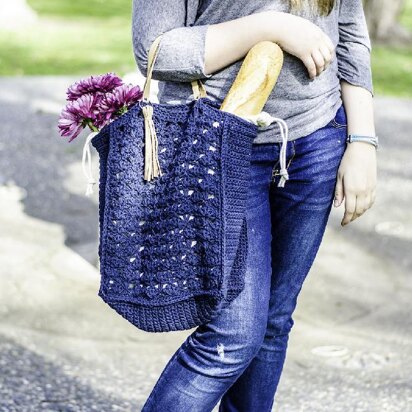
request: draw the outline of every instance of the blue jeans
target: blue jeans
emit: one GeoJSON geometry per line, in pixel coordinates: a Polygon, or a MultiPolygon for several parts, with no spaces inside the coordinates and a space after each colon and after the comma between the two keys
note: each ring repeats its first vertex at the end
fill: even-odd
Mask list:
{"type": "Polygon", "coordinates": [[[219,412],[243,411],[248,412],[266,412],[271,411],[285,360],[289,334],[294,322],[292,317],[302,285],[312,265],[321,242],[332,206],[338,168],[346,146],[346,114],[342,104],[332,120],[325,126],[309,135],[287,142],[287,167],[289,178],[284,187],[277,187],[280,143],[253,144],[247,214],[249,248],[244,289],[237,298],[212,321],[196,328],[174,354],[164,369],[141,411],[209,412],[220,402],[219,412]]]}

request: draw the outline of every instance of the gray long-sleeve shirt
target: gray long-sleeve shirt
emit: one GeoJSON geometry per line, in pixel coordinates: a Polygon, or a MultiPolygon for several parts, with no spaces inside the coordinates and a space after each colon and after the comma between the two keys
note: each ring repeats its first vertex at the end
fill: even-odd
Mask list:
{"type": "MultiPolygon", "coordinates": [[[[158,81],[158,97],[160,103],[177,103],[188,102],[193,98],[190,80],[201,79],[210,98],[222,102],[229,90],[243,62],[243,58],[209,75],[205,74],[205,43],[206,31],[209,25],[268,10],[289,12],[289,1],[282,0],[133,0],[132,33],[134,56],[139,69],[146,77],[148,51],[153,41],[159,34],[163,34],[153,72],[152,78],[158,81]]],[[[289,132],[288,140],[293,140],[307,135],[325,125],[331,120],[342,103],[340,89],[340,79],[364,88],[374,95],[370,62],[371,45],[361,0],[336,0],[336,4],[332,12],[327,16],[314,16],[305,11],[299,13],[300,16],[308,19],[320,27],[331,39],[336,48],[336,59],[318,76],[311,80],[304,64],[300,59],[284,51],[284,63],[276,85],[263,109],[271,115],[283,119],[287,124],[289,132]]],[[[253,143],[279,142],[282,140],[279,127],[275,123],[264,129],[260,129],[253,143]]]]}

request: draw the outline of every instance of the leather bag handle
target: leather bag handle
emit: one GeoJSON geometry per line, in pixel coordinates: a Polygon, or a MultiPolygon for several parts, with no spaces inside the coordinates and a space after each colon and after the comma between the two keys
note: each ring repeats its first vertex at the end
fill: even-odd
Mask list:
{"type": "MultiPolygon", "coordinates": [[[[148,64],[147,75],[144,86],[143,91],[143,96],[142,100],[149,103],[150,91],[150,87],[153,69],[155,61],[157,57],[158,52],[162,35],[159,35],[153,42],[149,50],[148,59],[148,64]]],[[[197,99],[201,97],[207,97],[206,90],[202,82],[198,79],[191,82],[194,98],[197,99]]]]}

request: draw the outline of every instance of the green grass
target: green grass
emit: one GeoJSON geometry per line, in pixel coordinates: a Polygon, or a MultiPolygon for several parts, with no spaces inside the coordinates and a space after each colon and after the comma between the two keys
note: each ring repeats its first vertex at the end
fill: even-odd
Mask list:
{"type": "MultiPolygon", "coordinates": [[[[40,15],[40,23],[18,33],[0,30],[0,75],[56,75],[63,74],[85,76],[113,71],[121,76],[125,73],[136,70],[131,41],[131,14],[132,0],[28,0],[28,2],[40,15]]],[[[372,44],[372,66],[375,94],[412,97],[412,46],[405,48],[382,47],[372,44]]],[[[412,0],[408,0],[401,18],[401,23],[412,31],[412,0]]]]}
{"type": "Polygon", "coordinates": [[[70,74],[88,75],[114,71],[120,75],[136,68],[131,42],[131,30],[125,23],[123,19],[111,19],[79,18],[75,20],[69,20],[58,17],[51,19],[47,17],[43,19],[41,24],[28,32],[19,32],[15,33],[7,32],[0,34],[0,75],[25,75],[70,74]]]}
{"type": "Polygon", "coordinates": [[[403,10],[401,15],[400,22],[402,25],[406,27],[410,30],[412,30],[412,0],[407,0],[405,4],[404,10],[403,10]]]}
{"type": "Polygon", "coordinates": [[[131,13],[132,5],[132,0],[65,0],[28,0],[28,4],[34,9],[42,15],[47,16],[61,16],[69,18],[88,16],[95,18],[102,18],[121,17],[125,19],[128,19],[131,13]]]}
{"type": "Polygon", "coordinates": [[[372,68],[374,89],[375,95],[387,95],[403,97],[412,97],[412,48],[391,48],[374,46],[372,56],[372,68]]]}
{"type": "MultiPolygon", "coordinates": [[[[380,95],[389,95],[403,97],[412,97],[412,46],[400,48],[376,46],[372,44],[372,69],[375,94],[380,95]]],[[[412,31],[412,0],[407,0],[400,19],[400,23],[405,27],[412,31]]]]}
{"type": "Polygon", "coordinates": [[[53,74],[88,75],[114,71],[119,75],[136,69],[131,40],[131,17],[132,0],[29,0],[28,4],[40,15],[40,22],[24,31],[16,32],[0,31],[0,75],[44,75],[53,74]]]}

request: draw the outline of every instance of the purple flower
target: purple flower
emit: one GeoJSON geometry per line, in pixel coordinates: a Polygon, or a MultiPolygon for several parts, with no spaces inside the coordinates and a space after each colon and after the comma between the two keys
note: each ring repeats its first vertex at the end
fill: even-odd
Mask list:
{"type": "Polygon", "coordinates": [[[104,94],[110,92],[117,87],[123,84],[122,80],[114,73],[108,73],[101,75],[95,76],[91,76],[88,78],[79,81],[70,86],[67,91],[67,100],[74,101],[80,97],[85,94],[104,94]]]}
{"type": "Polygon", "coordinates": [[[90,94],[85,94],[73,101],[70,101],[62,111],[58,122],[58,126],[61,136],[69,137],[69,143],[78,136],[84,127],[88,125],[92,128],[99,119],[100,117],[98,107],[102,97],[90,94]]]}
{"type": "Polygon", "coordinates": [[[134,86],[130,84],[123,84],[122,80],[114,73],[108,73],[103,75],[93,76],[79,81],[70,86],[67,91],[67,105],[62,111],[58,123],[58,128],[61,135],[65,137],[69,137],[69,142],[76,138],[87,125],[92,130],[97,132],[103,127],[124,113],[142,98],[143,93],[139,86],[134,86]]]}
{"type": "Polygon", "coordinates": [[[99,104],[100,117],[97,121],[96,126],[101,127],[103,126],[118,116],[124,113],[132,106],[138,102],[143,97],[143,92],[138,85],[134,86],[130,84],[122,84],[114,89],[113,91],[103,96],[99,104]]]}
{"type": "Polygon", "coordinates": [[[128,108],[138,102],[143,96],[143,92],[138,85],[134,86],[130,84],[125,84],[115,88],[112,92],[113,95],[115,95],[118,101],[121,102],[128,108]]]}
{"type": "Polygon", "coordinates": [[[70,142],[79,135],[82,129],[81,120],[76,114],[70,111],[66,108],[62,110],[58,124],[58,126],[61,136],[70,137],[69,143],[70,142]]]}

